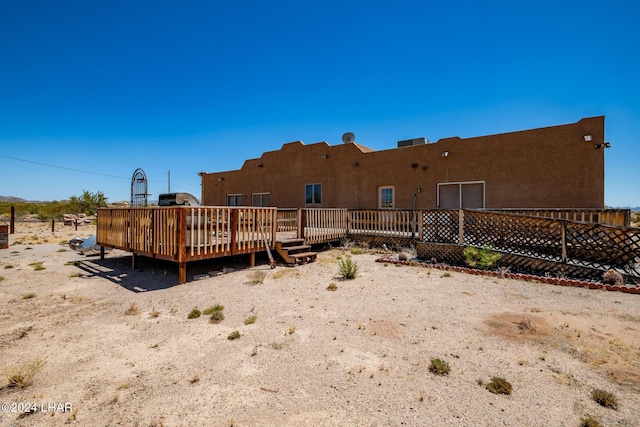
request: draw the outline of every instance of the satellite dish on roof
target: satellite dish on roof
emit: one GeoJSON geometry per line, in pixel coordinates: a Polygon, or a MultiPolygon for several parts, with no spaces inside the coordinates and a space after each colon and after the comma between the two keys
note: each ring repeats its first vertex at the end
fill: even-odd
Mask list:
{"type": "Polygon", "coordinates": [[[342,139],[343,143],[353,143],[355,140],[355,135],[351,132],[347,132],[343,134],[342,139]]]}

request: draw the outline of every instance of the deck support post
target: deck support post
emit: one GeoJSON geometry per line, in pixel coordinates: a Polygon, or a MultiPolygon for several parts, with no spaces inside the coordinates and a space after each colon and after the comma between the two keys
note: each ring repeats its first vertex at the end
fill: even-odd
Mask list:
{"type": "Polygon", "coordinates": [[[179,284],[183,284],[186,283],[187,279],[187,263],[185,262],[179,262],[179,284]]]}
{"type": "Polygon", "coordinates": [[[137,258],[136,254],[132,252],[132,256],[131,261],[132,261],[131,268],[133,269],[137,268],[137,258]]]}
{"type": "Polygon", "coordinates": [[[255,266],[256,258],[256,254],[255,252],[251,252],[250,255],[250,267],[254,267],[255,266]]]}
{"type": "Polygon", "coordinates": [[[103,260],[105,259],[105,250],[104,246],[100,246],[100,259],[103,260]]]}

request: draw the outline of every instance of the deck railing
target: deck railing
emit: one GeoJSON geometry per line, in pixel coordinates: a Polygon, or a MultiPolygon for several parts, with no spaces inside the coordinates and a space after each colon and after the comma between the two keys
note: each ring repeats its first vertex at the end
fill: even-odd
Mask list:
{"type": "Polygon", "coordinates": [[[585,222],[608,225],[624,226],[629,227],[631,218],[631,211],[628,209],[538,209],[534,208],[528,209],[512,209],[507,208],[503,209],[489,209],[489,211],[547,218],[558,219],[565,219],[574,221],[585,222]]]}
{"type": "Polygon", "coordinates": [[[236,207],[180,207],[124,208],[103,208],[98,210],[97,241],[102,245],[131,251],[135,253],[173,260],[184,261],[207,258],[213,255],[227,255],[256,252],[265,249],[265,243],[270,246],[275,246],[277,215],[277,208],[236,207]]]}
{"type": "Polygon", "coordinates": [[[304,238],[306,244],[315,244],[328,242],[342,239],[347,236],[348,217],[348,213],[347,209],[341,209],[308,208],[300,210],[298,216],[300,224],[298,227],[298,238],[304,238]]]}
{"type": "Polygon", "coordinates": [[[277,213],[277,232],[288,232],[297,231],[298,225],[298,208],[278,208],[277,213]]]}
{"type": "Polygon", "coordinates": [[[419,211],[395,210],[349,210],[348,234],[362,234],[371,236],[392,237],[419,238],[420,227],[418,227],[419,221],[419,211]]]}

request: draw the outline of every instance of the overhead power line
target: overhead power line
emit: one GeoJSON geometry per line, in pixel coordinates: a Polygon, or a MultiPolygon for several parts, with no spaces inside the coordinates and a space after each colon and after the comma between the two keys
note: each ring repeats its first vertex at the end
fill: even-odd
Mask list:
{"type": "Polygon", "coordinates": [[[18,161],[50,167],[66,170],[82,173],[90,174],[108,177],[122,179],[131,179],[129,178],[96,172],[88,171],[77,169],[60,166],[39,162],[23,159],[8,156],[0,154],[0,157],[18,161]]]}
{"type": "MultiPolygon", "coordinates": [[[[0,157],[13,160],[18,161],[50,167],[64,170],[95,175],[108,177],[120,179],[131,180],[131,177],[125,177],[108,174],[97,172],[83,170],[61,166],[40,162],[24,159],[17,158],[0,154],[0,157]]],[[[150,182],[163,183],[166,181],[156,180],[147,180],[150,182]]],[[[172,185],[176,185],[182,188],[179,184],[172,183],[172,185]]]]}

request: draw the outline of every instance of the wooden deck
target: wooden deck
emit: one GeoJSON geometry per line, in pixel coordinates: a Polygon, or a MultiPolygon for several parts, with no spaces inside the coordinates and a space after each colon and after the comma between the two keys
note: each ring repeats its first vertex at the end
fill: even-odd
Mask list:
{"type": "MultiPolygon", "coordinates": [[[[194,261],[249,253],[251,265],[255,264],[255,253],[276,249],[278,240],[299,239],[306,245],[314,245],[348,238],[371,237],[378,243],[402,239],[413,242],[438,243],[453,245],[490,246],[499,251],[567,264],[571,263],[597,269],[615,268],[631,276],[640,277],[640,229],[553,218],[547,211],[535,212],[537,216],[527,214],[469,210],[356,210],[319,208],[287,209],[248,207],[198,207],[174,206],[139,208],[106,208],[98,210],[97,229],[97,241],[100,245],[124,250],[139,255],[178,262],[180,283],[186,282],[186,263],[194,261]]],[[[598,215],[589,213],[589,219],[603,220],[608,213],[603,211],[598,215]]],[[[624,215],[610,215],[610,220],[625,221],[624,215]]]]}
{"type": "Polygon", "coordinates": [[[179,266],[179,283],[186,283],[186,263],[193,261],[250,253],[252,266],[255,261],[255,253],[264,251],[275,246],[277,230],[277,208],[231,207],[195,207],[173,206],[167,207],[122,208],[104,208],[98,210],[97,229],[97,242],[102,246],[125,250],[134,254],[177,262],[179,266]]]}

